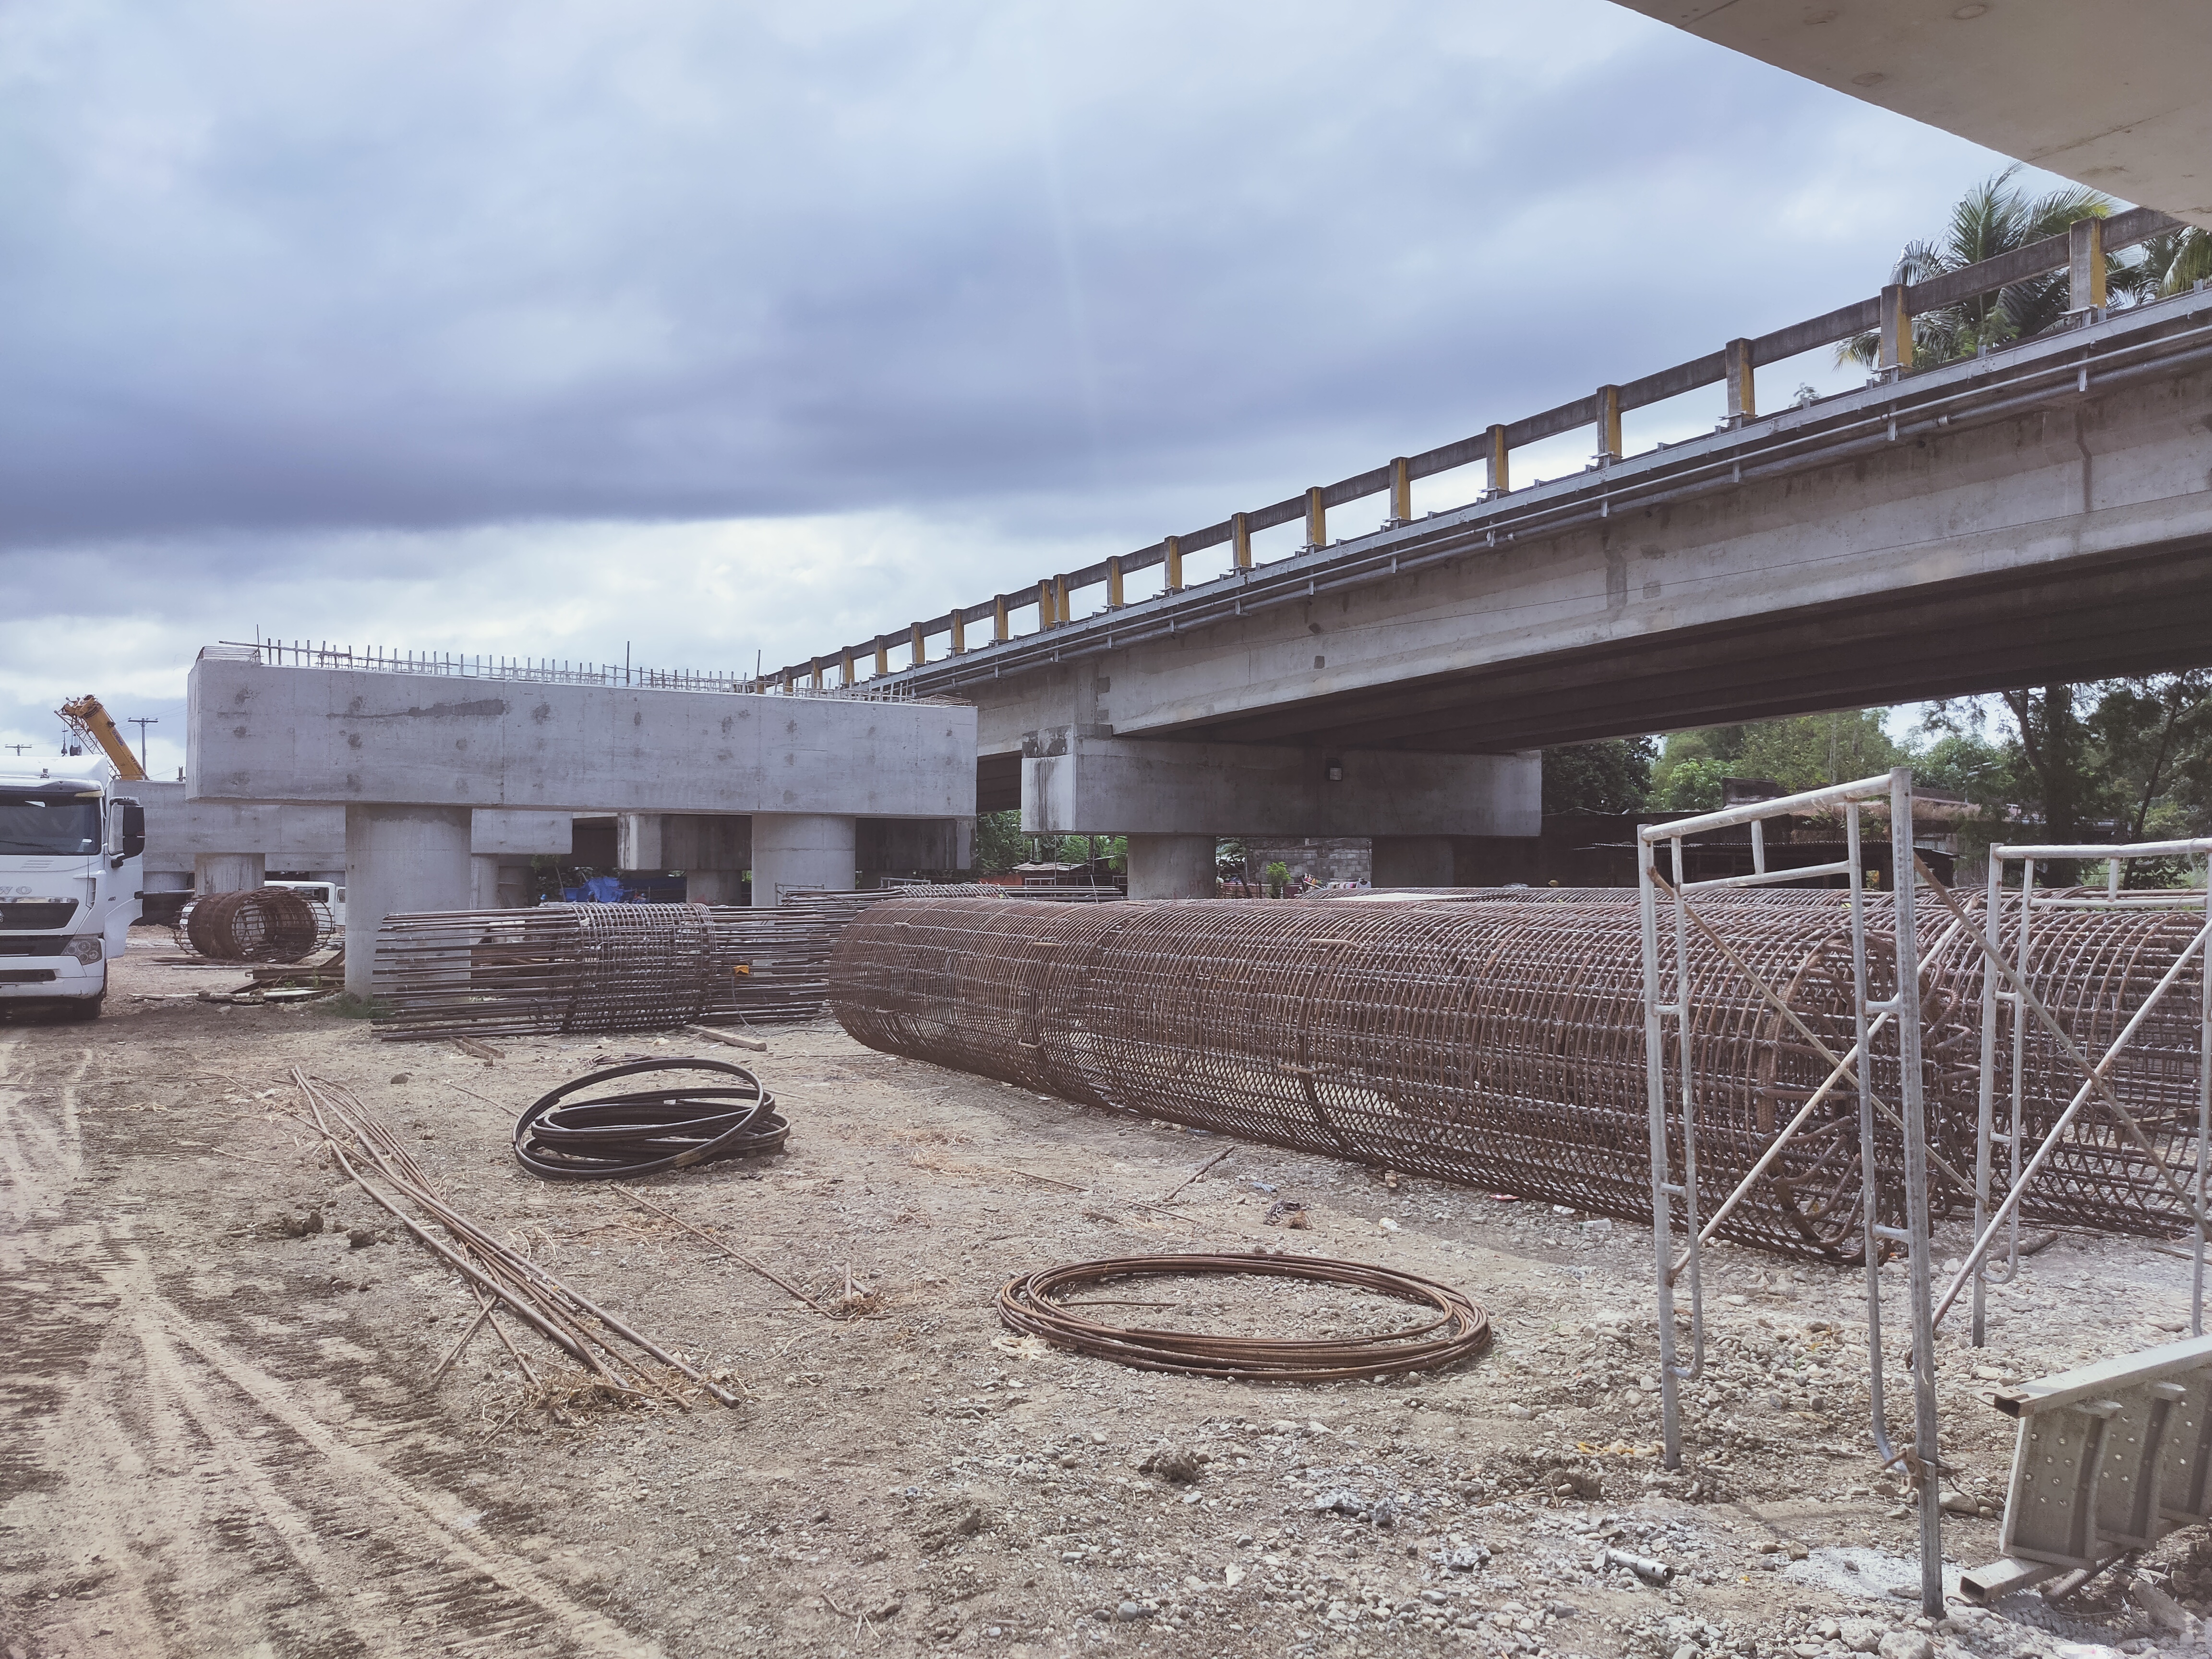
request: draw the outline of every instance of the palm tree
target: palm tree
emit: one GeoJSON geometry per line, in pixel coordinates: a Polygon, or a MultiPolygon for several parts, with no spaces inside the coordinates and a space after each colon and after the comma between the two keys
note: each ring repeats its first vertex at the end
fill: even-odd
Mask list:
{"type": "MultiPolygon", "coordinates": [[[[2114,205],[2108,197],[2083,186],[2071,185],[2032,198],[2013,182],[2017,164],[1974,185],[1953,209],[1948,226],[1939,240],[1909,242],[1893,270],[1892,283],[1917,283],[2066,231],[2075,220],[2109,216],[2114,205]]],[[[1975,354],[1981,348],[2039,335],[2057,325],[2067,311],[2068,278],[2063,270],[2028,279],[1914,319],[1914,364],[1929,368],[1975,354]]],[[[1872,369],[1879,364],[1879,337],[1869,331],[1838,347],[1837,363],[1856,362],[1872,369]]],[[[2108,267],[2107,290],[2132,297],[2143,287],[2143,266],[2116,262],[2108,267]]]]}
{"type": "Polygon", "coordinates": [[[2192,228],[2176,233],[2154,237],[2143,243],[2141,266],[2146,293],[2166,296],[2185,292],[2199,281],[2212,278],[2212,234],[2202,228],[2192,228]]]}

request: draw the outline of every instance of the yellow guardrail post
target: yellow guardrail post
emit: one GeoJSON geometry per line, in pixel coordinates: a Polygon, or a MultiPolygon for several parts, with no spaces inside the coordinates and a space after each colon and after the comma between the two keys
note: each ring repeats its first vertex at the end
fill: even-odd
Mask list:
{"type": "Polygon", "coordinates": [[[1878,366],[1881,370],[1899,372],[1910,369],[1913,360],[1912,317],[1906,301],[1906,285],[1899,283],[1884,286],[1879,298],[1878,366]]]}

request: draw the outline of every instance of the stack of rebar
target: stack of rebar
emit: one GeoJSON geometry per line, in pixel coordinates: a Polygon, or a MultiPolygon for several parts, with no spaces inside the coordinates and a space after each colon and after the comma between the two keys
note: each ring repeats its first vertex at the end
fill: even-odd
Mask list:
{"type": "MultiPolygon", "coordinates": [[[[525,909],[399,914],[386,917],[378,930],[374,972],[375,1031],[396,1041],[447,1036],[661,1030],[694,1024],[794,1022],[820,1018],[826,1008],[828,962],[836,940],[853,918],[899,890],[797,893],[774,908],[719,908],[679,904],[561,904],[525,909]]],[[[995,888],[957,890],[995,896],[995,888]]]]}
{"type": "Polygon", "coordinates": [[[492,1237],[482,1224],[451,1203],[427,1177],[389,1127],[343,1087],[295,1069],[291,1075],[301,1102],[295,1115],[321,1137],[342,1172],[470,1285],[480,1314],[442,1360],[433,1377],[451,1367],[479,1328],[488,1324],[545,1404],[551,1392],[496,1320],[499,1309],[526,1325],[588,1375],[592,1388],[641,1402],[659,1401],[689,1409],[686,1391],[671,1372],[727,1407],[739,1404],[740,1395],[588,1299],[542,1263],[492,1237]]]}

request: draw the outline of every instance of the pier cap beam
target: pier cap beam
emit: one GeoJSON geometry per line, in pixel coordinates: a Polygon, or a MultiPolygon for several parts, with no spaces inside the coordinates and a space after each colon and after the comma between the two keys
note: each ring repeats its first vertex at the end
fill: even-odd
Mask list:
{"type": "Polygon", "coordinates": [[[1023,762],[1023,831],[1030,834],[1370,836],[1535,836],[1541,827],[1540,754],[1464,755],[1125,739],[1063,727],[1028,734],[1023,762]]]}
{"type": "Polygon", "coordinates": [[[188,683],[188,793],[191,800],[411,805],[574,811],[824,813],[854,817],[963,817],[974,815],[975,712],[962,705],[549,684],[266,665],[216,648],[196,661],[188,683]]]}

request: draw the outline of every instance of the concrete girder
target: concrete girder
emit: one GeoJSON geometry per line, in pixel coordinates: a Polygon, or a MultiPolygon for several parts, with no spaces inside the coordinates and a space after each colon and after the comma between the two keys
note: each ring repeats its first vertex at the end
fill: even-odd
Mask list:
{"type": "Polygon", "coordinates": [[[1621,5],[1869,104],[1891,110],[2094,188],[2212,228],[2212,90],[2203,71],[2212,62],[2212,9],[2198,0],[2129,0],[2125,5],[2082,3],[2082,0],[2002,0],[1997,4],[1960,4],[1957,0],[1852,0],[1849,5],[1814,7],[1767,0],[1617,0],[1621,5]]]}
{"type": "MultiPolygon", "coordinates": [[[[1764,421],[1528,493],[1586,501],[1581,523],[1488,544],[1490,505],[1369,539],[1406,570],[1103,648],[1072,637],[1058,663],[1014,668],[960,689],[977,702],[986,771],[1035,731],[1067,724],[1129,737],[1477,751],[1571,742],[1696,724],[1996,690],[2052,678],[2190,666],[2211,661],[2212,491],[2207,491],[2212,375],[2203,362],[2092,369],[2085,355],[2106,325],[2076,332],[2075,379],[2008,414],[1973,404],[1980,386],[2067,347],[2068,338],[2040,342],[1764,421]],[[1862,432],[1828,453],[1736,475],[1704,458],[1782,441],[1832,405],[1827,430],[1862,432]],[[1648,505],[1612,504],[1633,480],[1684,477],[1683,492],[1648,505]],[[1882,410],[1913,414],[1888,428],[1882,410]]],[[[2129,337],[2172,340],[2185,324],[2200,333],[2210,301],[2166,307],[2129,337]]],[[[1125,638],[1143,617],[1112,619],[1125,638]]]]}

